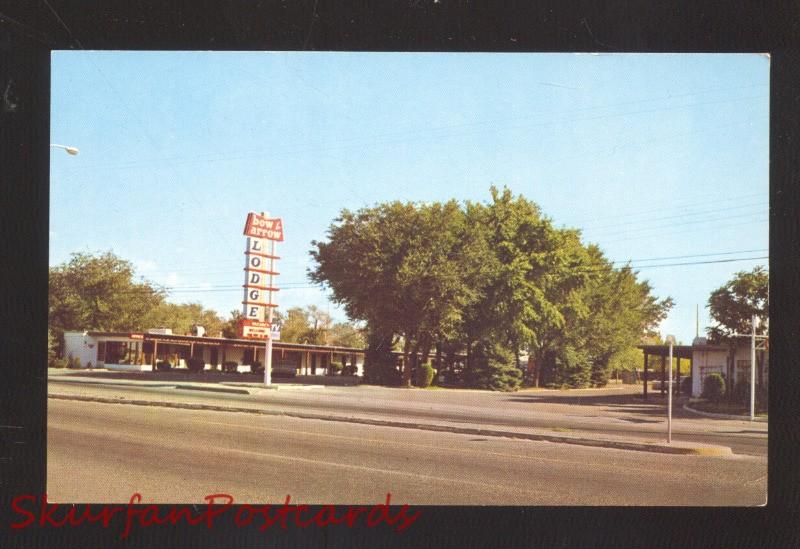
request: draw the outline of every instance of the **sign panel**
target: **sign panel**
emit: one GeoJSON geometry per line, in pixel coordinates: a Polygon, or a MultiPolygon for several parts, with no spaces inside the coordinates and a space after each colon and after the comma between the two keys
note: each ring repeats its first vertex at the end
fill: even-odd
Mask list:
{"type": "Polygon", "coordinates": [[[276,242],[283,240],[283,229],[281,219],[272,219],[252,212],[248,214],[244,232],[247,237],[247,244],[245,252],[246,261],[244,272],[242,320],[239,329],[239,336],[244,338],[265,339],[280,338],[279,328],[270,338],[271,308],[277,307],[273,298],[278,289],[273,281],[279,273],[275,271],[275,261],[280,258],[274,254],[276,242]]]}
{"type": "Polygon", "coordinates": [[[269,219],[258,214],[250,212],[248,216],[244,231],[245,236],[276,241],[283,241],[283,232],[282,221],[280,218],[274,219],[269,219]]]}
{"type": "Polygon", "coordinates": [[[270,327],[269,323],[261,321],[256,321],[245,319],[241,319],[238,323],[238,335],[243,338],[262,339],[268,339],[270,332],[270,327]]]}

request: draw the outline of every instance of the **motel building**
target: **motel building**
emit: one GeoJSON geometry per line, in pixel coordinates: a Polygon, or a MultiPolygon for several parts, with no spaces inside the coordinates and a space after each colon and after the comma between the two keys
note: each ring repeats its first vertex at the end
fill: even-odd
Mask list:
{"type": "MultiPolygon", "coordinates": [[[[173,367],[186,367],[189,358],[201,358],[205,363],[205,370],[224,370],[226,362],[231,367],[235,364],[233,371],[250,372],[253,362],[260,362],[263,369],[265,352],[265,342],[251,339],[235,339],[212,337],[204,337],[201,329],[198,335],[175,335],[168,329],[155,329],[140,333],[87,331],[64,332],[64,358],[77,357],[84,368],[101,368],[126,371],[155,371],[157,363],[168,363],[173,367]]],[[[302,344],[274,341],[272,352],[272,370],[274,376],[315,375],[329,374],[331,364],[355,367],[355,375],[363,376],[364,350],[357,348],[302,344]]]]}
{"type": "MultiPolygon", "coordinates": [[[[730,391],[735,383],[751,381],[751,343],[749,338],[738,338],[732,346],[727,345],[711,344],[705,337],[696,337],[691,345],[673,345],[673,356],[679,365],[682,360],[689,360],[691,364],[692,387],[690,396],[696,398],[702,394],[704,379],[714,373],[722,374],[730,391]]],[[[665,394],[668,377],[668,361],[669,345],[638,345],[644,354],[643,387],[643,396],[647,398],[649,384],[654,381],[658,382],[661,394],[665,394]]],[[[767,385],[769,374],[769,354],[766,350],[757,348],[756,353],[756,386],[767,385]]],[[[675,390],[680,393],[680,374],[678,370],[675,390]]]]}

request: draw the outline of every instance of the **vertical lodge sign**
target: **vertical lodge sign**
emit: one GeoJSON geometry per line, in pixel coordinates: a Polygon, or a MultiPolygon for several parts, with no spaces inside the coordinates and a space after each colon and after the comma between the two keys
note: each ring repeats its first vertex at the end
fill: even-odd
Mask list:
{"type": "Polygon", "coordinates": [[[275,278],[279,273],[275,271],[275,261],[280,258],[275,255],[275,242],[283,241],[282,219],[268,219],[266,214],[249,213],[244,231],[247,240],[244,293],[242,317],[239,323],[239,336],[244,338],[261,339],[265,340],[269,338],[271,326],[271,309],[277,306],[273,295],[279,290],[275,285],[275,278]]]}
{"type": "Polygon", "coordinates": [[[278,290],[274,281],[279,273],[275,271],[275,263],[279,258],[275,253],[275,242],[283,242],[283,228],[281,219],[270,219],[267,213],[258,214],[250,212],[243,233],[247,238],[244,293],[242,318],[239,322],[239,336],[245,338],[265,340],[264,381],[266,385],[271,385],[272,331],[273,308],[278,307],[273,296],[278,290]]]}

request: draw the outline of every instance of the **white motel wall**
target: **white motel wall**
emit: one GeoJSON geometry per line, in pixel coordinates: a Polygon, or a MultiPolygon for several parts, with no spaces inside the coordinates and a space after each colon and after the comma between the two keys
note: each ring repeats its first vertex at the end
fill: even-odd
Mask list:
{"type": "MultiPolygon", "coordinates": [[[[728,373],[730,364],[734,383],[745,381],[749,382],[751,378],[750,370],[751,356],[750,341],[743,338],[732,351],[727,346],[696,343],[692,345],[692,396],[697,397],[701,396],[703,380],[712,373],[720,373],[729,384],[728,373]]],[[[768,382],[769,363],[767,351],[756,350],[756,368],[758,368],[759,361],[763,360],[762,382],[765,386],[768,382]]],[[[756,383],[759,384],[758,370],[756,370],[756,383]]]]}

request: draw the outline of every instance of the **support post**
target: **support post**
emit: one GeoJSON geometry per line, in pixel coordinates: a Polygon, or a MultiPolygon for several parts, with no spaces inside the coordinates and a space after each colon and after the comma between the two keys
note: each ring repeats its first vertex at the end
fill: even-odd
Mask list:
{"type": "Polygon", "coordinates": [[[666,390],[665,386],[667,381],[666,376],[666,357],[663,355],[661,355],[661,385],[660,392],[662,396],[665,394],[666,390]]]}
{"type": "MultiPolygon", "coordinates": [[[[268,324],[268,334],[265,346],[264,373],[264,384],[269,387],[272,383],[271,379],[272,359],[272,340],[271,333],[273,318],[273,306],[266,306],[266,320],[268,324]]],[[[269,264],[269,269],[270,273],[274,272],[275,241],[270,239],[269,264]]],[[[269,288],[274,288],[274,274],[268,274],[269,288]]],[[[267,294],[270,304],[274,303],[272,297],[273,293],[270,289],[267,294]]],[[[266,217],[266,211],[263,215],[266,217]]]]}
{"type": "Polygon", "coordinates": [[[649,356],[646,350],[644,352],[644,360],[643,383],[643,400],[647,400],[648,396],[648,358],[649,356]]]}
{"type": "Polygon", "coordinates": [[[670,340],[669,353],[669,372],[668,395],[668,435],[667,442],[671,444],[672,420],[672,416],[673,380],[672,367],[673,349],[673,345],[672,340],[670,340]]]}
{"type": "Polygon", "coordinates": [[[756,345],[756,325],[757,319],[756,315],[752,315],[751,323],[752,327],[751,348],[750,381],[751,385],[750,390],[750,419],[752,422],[755,418],[755,391],[756,345]]]}

